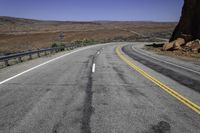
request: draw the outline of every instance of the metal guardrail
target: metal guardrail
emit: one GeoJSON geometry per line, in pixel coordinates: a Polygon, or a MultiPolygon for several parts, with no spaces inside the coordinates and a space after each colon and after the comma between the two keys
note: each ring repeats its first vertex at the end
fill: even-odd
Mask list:
{"type": "Polygon", "coordinates": [[[60,47],[50,48],[43,49],[32,51],[23,52],[23,53],[12,54],[4,56],[0,56],[0,62],[4,62],[5,64],[5,66],[9,66],[10,64],[9,65],[9,60],[18,59],[18,62],[23,62],[23,59],[22,58],[26,56],[29,56],[29,59],[32,59],[32,55],[35,54],[37,54],[38,57],[42,56],[39,54],[44,53],[45,53],[45,55],[49,54],[46,52],[48,52],[52,53],[61,51],[68,50],[83,46],[82,44],[78,44],[76,45],[69,45],[64,47],[60,47]]]}

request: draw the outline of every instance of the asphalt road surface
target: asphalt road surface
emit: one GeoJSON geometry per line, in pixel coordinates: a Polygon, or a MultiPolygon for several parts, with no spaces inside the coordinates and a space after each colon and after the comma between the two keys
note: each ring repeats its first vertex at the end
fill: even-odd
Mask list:
{"type": "Polygon", "coordinates": [[[170,57],[163,57],[149,53],[145,53],[147,56],[143,55],[144,53],[138,50],[144,43],[109,43],[111,44],[98,45],[90,47],[82,48],[69,52],[63,52],[48,57],[40,58],[5,68],[0,70],[0,132],[3,133],[200,133],[200,111],[199,106],[200,104],[199,77],[197,64],[176,59],[170,59],[170,57]],[[172,89],[179,94],[173,95],[162,87],[155,83],[158,81],[172,89]],[[146,78],[144,71],[155,78],[146,78]],[[134,64],[128,63],[122,58],[125,58],[134,64]],[[135,64],[138,68],[133,68],[135,64]]]}

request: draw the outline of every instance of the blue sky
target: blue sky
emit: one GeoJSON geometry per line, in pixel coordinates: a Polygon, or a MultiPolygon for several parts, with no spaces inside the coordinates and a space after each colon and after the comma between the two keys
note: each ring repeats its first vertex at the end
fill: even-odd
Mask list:
{"type": "Polygon", "coordinates": [[[80,21],[103,20],[109,20],[130,21],[137,21],[141,20],[154,21],[178,21],[180,16],[181,10],[183,4],[183,0],[0,0],[0,16],[12,16],[16,17],[29,18],[47,20],[73,20],[80,21]]]}

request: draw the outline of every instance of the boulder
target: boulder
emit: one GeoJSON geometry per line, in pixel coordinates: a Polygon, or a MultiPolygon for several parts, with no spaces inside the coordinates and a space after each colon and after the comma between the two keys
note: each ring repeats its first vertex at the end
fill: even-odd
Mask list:
{"type": "Polygon", "coordinates": [[[199,46],[200,42],[199,38],[198,40],[197,38],[196,40],[189,42],[185,45],[188,47],[192,47],[190,48],[194,47],[199,46]]]}
{"type": "Polygon", "coordinates": [[[171,43],[165,43],[163,46],[162,50],[164,51],[168,51],[173,49],[174,47],[174,42],[169,42],[171,43]]]}
{"type": "Polygon", "coordinates": [[[200,41],[198,38],[197,40],[193,41],[187,43],[186,46],[187,47],[194,53],[199,53],[200,51],[200,41]]]}
{"type": "Polygon", "coordinates": [[[181,46],[185,45],[185,40],[182,38],[177,38],[176,40],[168,43],[166,43],[163,45],[163,49],[164,51],[175,50],[179,50],[183,48],[181,46]]]}
{"type": "Polygon", "coordinates": [[[185,39],[181,38],[177,38],[174,42],[174,48],[175,50],[179,50],[182,49],[181,46],[185,45],[186,41],[185,43],[185,39]]]}

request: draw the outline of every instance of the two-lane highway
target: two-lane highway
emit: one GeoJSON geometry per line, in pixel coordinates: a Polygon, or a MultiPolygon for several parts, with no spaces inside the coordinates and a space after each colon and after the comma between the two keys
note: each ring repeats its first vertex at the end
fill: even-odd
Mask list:
{"type": "MultiPolygon", "coordinates": [[[[200,132],[200,118],[199,114],[163,90],[154,83],[146,78],[136,70],[132,68],[120,58],[115,49],[119,46],[124,46],[129,43],[109,43],[111,44],[93,46],[76,50],[69,53],[64,52],[50,57],[38,59],[13,66],[0,70],[0,132],[5,133],[95,133],[181,133],[196,133],[200,132]]],[[[142,69],[165,83],[183,95],[194,103],[199,104],[200,100],[200,94],[195,89],[185,86],[174,80],[147,67],[136,61],[132,60],[142,69]]]]}

